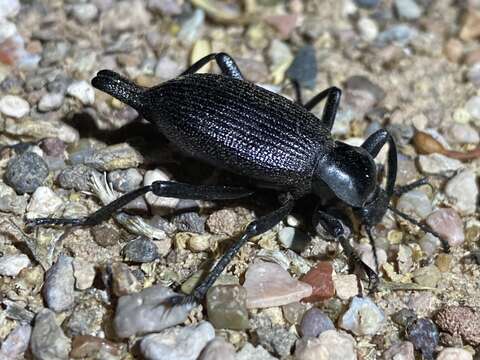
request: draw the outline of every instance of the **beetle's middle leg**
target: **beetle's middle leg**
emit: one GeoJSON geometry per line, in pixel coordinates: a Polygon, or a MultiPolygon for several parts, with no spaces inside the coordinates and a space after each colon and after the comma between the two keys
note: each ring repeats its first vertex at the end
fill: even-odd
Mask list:
{"type": "Polygon", "coordinates": [[[38,218],[25,221],[27,226],[50,225],[94,226],[108,219],[117,211],[136,198],[145,194],[151,192],[158,196],[170,197],[182,199],[203,200],[222,200],[243,198],[252,195],[254,191],[241,187],[235,187],[208,185],[194,185],[169,181],[156,181],[151,184],[132,191],[122,196],[88,216],[84,218],[69,219],[63,218],[38,218]]]}
{"type": "Polygon", "coordinates": [[[331,130],[337,113],[340,102],[342,92],[339,88],[335,87],[330,87],[315,96],[303,106],[309,111],[310,111],[323,100],[326,99],[326,104],[325,104],[321,119],[321,123],[329,130],[331,130]]]}
{"type": "Polygon", "coordinates": [[[210,61],[215,60],[220,68],[223,74],[240,80],[245,80],[238,66],[235,62],[233,58],[229,55],[225,53],[212,53],[207,55],[193,64],[179,76],[196,73],[198,70],[210,61]]]}

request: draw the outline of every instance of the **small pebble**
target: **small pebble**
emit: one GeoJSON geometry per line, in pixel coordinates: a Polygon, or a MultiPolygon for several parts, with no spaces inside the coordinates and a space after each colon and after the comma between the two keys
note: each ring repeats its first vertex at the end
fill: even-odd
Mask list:
{"type": "Polygon", "coordinates": [[[432,204],[426,193],[423,190],[415,189],[401,195],[397,203],[397,209],[419,220],[425,219],[432,211],[432,204]]]}
{"type": "Polygon", "coordinates": [[[332,278],[333,268],[331,263],[327,261],[321,261],[300,279],[305,283],[312,285],[312,295],[303,299],[303,301],[310,302],[315,302],[328,299],[334,296],[335,290],[332,278]]]}
{"type": "Polygon", "coordinates": [[[251,343],[247,342],[242,348],[235,356],[235,360],[276,360],[277,358],[273,356],[266,350],[260,345],[254,347],[251,343]]]}
{"type": "Polygon", "coordinates": [[[235,350],[234,346],[230,343],[226,341],[221,337],[217,337],[209,342],[200,355],[198,360],[235,360],[235,350]]]}
{"type": "Polygon", "coordinates": [[[411,324],[407,329],[407,338],[413,345],[416,350],[421,352],[425,359],[429,360],[433,360],[433,355],[439,343],[439,335],[438,330],[434,323],[430,319],[421,318],[411,324]]]}
{"type": "Polygon", "coordinates": [[[378,6],[380,2],[380,0],[355,0],[356,5],[359,7],[368,9],[372,9],[378,6]]]}
{"type": "Polygon", "coordinates": [[[243,226],[239,225],[239,220],[237,214],[231,209],[224,209],[217,211],[213,212],[207,219],[206,223],[208,228],[211,233],[221,235],[225,235],[232,236],[238,232],[243,230],[243,226]]]}
{"type": "Polygon", "coordinates": [[[157,247],[153,241],[147,238],[143,237],[139,237],[130,241],[123,247],[122,252],[125,259],[127,261],[138,263],[147,263],[156,260],[159,256],[157,247]]]}
{"type": "Polygon", "coordinates": [[[46,273],[44,286],[42,292],[46,303],[49,308],[56,312],[61,312],[70,309],[74,303],[74,282],[75,282],[72,263],[73,259],[61,253],[57,260],[51,268],[46,273]]]}
{"type": "Polygon", "coordinates": [[[70,339],[66,337],[61,328],[57,325],[54,312],[48,309],[41,309],[35,317],[35,321],[32,332],[30,343],[30,348],[35,359],[42,360],[67,360],[71,346],[70,343],[70,339]]]}
{"type": "Polygon", "coordinates": [[[205,321],[195,326],[181,327],[177,327],[165,330],[160,333],[146,336],[141,340],[140,349],[144,357],[149,360],[197,360],[198,356],[208,343],[215,338],[215,331],[212,325],[205,321]]]}
{"type": "Polygon", "coordinates": [[[390,44],[393,44],[399,46],[406,46],[418,35],[418,31],[413,27],[406,24],[398,24],[389,27],[378,35],[375,41],[380,46],[384,47],[390,44]]]}
{"type": "Polygon", "coordinates": [[[421,15],[423,11],[423,9],[414,1],[416,0],[395,0],[394,4],[399,17],[404,19],[407,20],[413,20],[418,19],[421,15]]]}
{"type": "Polygon", "coordinates": [[[101,175],[98,171],[88,166],[82,164],[78,164],[71,167],[67,167],[60,172],[57,178],[57,181],[62,188],[67,189],[74,189],[78,191],[90,191],[91,189],[89,184],[91,178],[94,174],[101,175]]]}
{"type": "MultiPolygon", "coordinates": [[[[179,199],[172,198],[166,197],[159,197],[150,192],[145,195],[145,199],[149,205],[155,208],[153,211],[160,208],[175,208],[179,201],[179,199]]],[[[146,186],[151,185],[155,181],[169,181],[170,177],[164,172],[159,169],[154,169],[156,170],[151,170],[146,172],[144,178],[143,185],[146,186]]]]}
{"type": "Polygon", "coordinates": [[[298,302],[295,302],[282,306],[282,309],[285,320],[290,323],[290,324],[295,325],[299,324],[306,310],[306,306],[302,303],[298,302]]]}
{"type": "Polygon", "coordinates": [[[375,21],[368,17],[362,17],[358,20],[357,25],[358,29],[361,36],[365,41],[373,41],[378,35],[379,31],[377,23],[375,21]]]}
{"type": "Polygon", "coordinates": [[[247,291],[247,308],[260,308],[285,305],[286,304],[300,300],[311,295],[312,291],[312,287],[308,284],[293,279],[288,272],[283,269],[280,265],[272,263],[258,262],[250,266],[245,275],[245,281],[243,285],[247,291]]]}
{"type": "Polygon", "coordinates": [[[472,7],[466,12],[466,16],[462,17],[463,22],[462,26],[460,30],[459,36],[461,40],[472,40],[476,38],[480,35],[480,24],[479,26],[480,18],[480,14],[477,10],[472,7]]]}
{"type": "Polygon", "coordinates": [[[137,278],[127,265],[123,263],[116,262],[110,266],[111,278],[111,284],[113,293],[118,297],[130,294],[136,293],[141,290],[141,285],[137,278]]]}
{"type": "Polygon", "coordinates": [[[436,254],[438,249],[440,248],[441,244],[440,240],[436,237],[429,233],[427,233],[419,240],[419,244],[422,250],[428,257],[432,257],[435,253],[436,254]]]}
{"type": "Polygon", "coordinates": [[[72,349],[70,353],[70,358],[78,358],[82,359],[87,358],[94,358],[100,356],[103,358],[110,356],[117,357],[121,355],[121,352],[117,344],[103,338],[98,337],[89,335],[80,335],[74,337],[72,343],[72,349]]]}
{"type": "Polygon", "coordinates": [[[38,187],[42,185],[49,172],[48,167],[44,160],[40,156],[33,152],[27,151],[20,155],[15,157],[9,161],[5,174],[5,181],[14,188],[17,193],[21,194],[34,192],[38,187]]]}
{"type": "MultiPolygon", "coordinates": [[[[0,43],[4,42],[8,39],[16,36],[18,32],[16,25],[12,22],[2,18],[0,18],[0,43]]],[[[3,81],[3,77],[2,75],[2,79],[3,81]]]]}
{"type": "MultiPolygon", "coordinates": [[[[112,34],[116,34],[130,30],[131,31],[138,31],[142,30],[150,24],[151,17],[151,13],[147,11],[146,2],[138,0],[127,1],[129,2],[117,1],[112,1],[110,6],[105,9],[106,10],[101,13],[103,30],[112,34]]],[[[97,1],[97,7],[105,3],[105,1],[97,1]]]]}
{"type": "Polygon", "coordinates": [[[391,317],[392,321],[401,326],[405,328],[409,327],[416,319],[417,321],[417,316],[413,310],[406,308],[404,308],[392,314],[391,317]]]}
{"type": "Polygon", "coordinates": [[[300,86],[308,88],[313,89],[316,83],[317,68],[317,64],[315,54],[315,50],[312,46],[308,45],[301,48],[296,55],[292,63],[288,69],[286,74],[290,79],[298,82],[300,86]]]}
{"type": "Polygon", "coordinates": [[[474,346],[480,345],[480,313],[469,307],[465,306],[446,306],[439,310],[435,317],[435,322],[440,329],[452,335],[459,336],[466,342],[474,346]]]}
{"type": "Polygon", "coordinates": [[[76,20],[80,22],[82,24],[87,24],[94,20],[97,16],[99,12],[99,11],[96,5],[92,3],[81,3],[77,4],[72,5],[72,14],[76,20]]]}
{"type": "Polygon", "coordinates": [[[463,166],[462,162],[456,159],[453,159],[437,153],[434,153],[429,155],[419,155],[418,160],[419,165],[422,172],[426,174],[438,174],[452,172],[456,171],[462,168],[463,166]]]}
{"type": "Polygon", "coordinates": [[[278,32],[280,39],[288,39],[298,23],[298,14],[282,14],[278,15],[268,15],[264,17],[264,22],[272,26],[278,32]]]}
{"type": "Polygon", "coordinates": [[[476,175],[472,170],[468,169],[459,173],[449,180],[445,188],[445,193],[449,199],[453,202],[454,207],[463,215],[469,215],[475,212],[477,203],[477,199],[479,192],[476,175]]]}
{"type": "Polygon", "coordinates": [[[407,341],[403,341],[393,344],[384,354],[384,360],[415,360],[414,347],[412,343],[407,341]]]}
{"type": "Polygon", "coordinates": [[[192,16],[184,21],[181,26],[181,30],[178,32],[177,37],[183,44],[189,45],[194,43],[201,35],[201,30],[204,25],[205,19],[205,12],[201,9],[197,9],[194,11],[192,16]]]}
{"type": "Polygon", "coordinates": [[[127,143],[120,143],[97,150],[85,158],[84,163],[100,171],[111,171],[121,169],[126,169],[136,167],[143,163],[143,156],[135,149],[127,143]]]}
{"type": "Polygon", "coordinates": [[[174,296],[178,295],[168,288],[159,285],[155,285],[137,293],[120,297],[117,306],[113,325],[116,333],[120,338],[127,338],[133,335],[139,335],[153,332],[157,332],[184,322],[193,306],[191,304],[175,306],[176,307],[165,306],[165,300],[174,296]]]}
{"type": "Polygon", "coordinates": [[[304,314],[300,326],[300,332],[303,337],[318,337],[322,333],[328,330],[335,330],[335,327],[331,319],[323,312],[317,308],[313,307],[304,314]]]}
{"type": "Polygon", "coordinates": [[[166,81],[172,79],[176,77],[183,71],[182,67],[178,64],[179,63],[168,56],[162,56],[158,61],[155,68],[155,75],[162,81],[166,81]]]}
{"type": "Polygon", "coordinates": [[[143,176],[141,174],[138,169],[131,168],[124,170],[117,170],[110,172],[107,177],[109,182],[110,182],[115,190],[123,192],[129,192],[134,190],[140,187],[143,180],[143,176]]]}
{"type": "Polygon", "coordinates": [[[356,274],[338,275],[335,274],[333,277],[333,281],[336,295],[339,298],[343,300],[348,300],[359,294],[358,285],[358,280],[356,274]]]}
{"type": "Polygon", "coordinates": [[[46,112],[53,111],[58,109],[63,105],[64,99],[64,95],[60,93],[47,93],[41,98],[38,104],[38,110],[42,112],[46,112]]]}
{"type": "Polygon", "coordinates": [[[443,208],[435,211],[427,217],[426,222],[432,229],[447,240],[450,246],[459,246],[464,242],[465,238],[463,224],[463,222],[458,214],[455,210],[447,208],[443,208]]]}
{"type": "Polygon", "coordinates": [[[92,285],[96,274],[94,264],[86,260],[78,258],[75,258],[72,263],[74,271],[75,285],[76,289],[80,290],[84,290],[89,289],[92,285]]]}
{"type": "Polygon", "coordinates": [[[177,227],[178,231],[196,233],[201,234],[205,233],[205,218],[201,217],[197,212],[186,212],[173,216],[172,223],[177,227]]]}
{"type": "Polygon", "coordinates": [[[441,278],[441,274],[438,268],[434,265],[429,265],[431,266],[427,266],[419,268],[413,272],[413,277],[415,282],[420,285],[428,287],[435,288],[441,278]]]}
{"type": "Polygon", "coordinates": [[[4,95],[0,100],[0,112],[7,116],[15,118],[21,118],[28,114],[30,110],[30,106],[27,101],[17,96],[13,95],[4,95]]]}
{"type": "Polygon", "coordinates": [[[350,306],[346,313],[340,318],[339,326],[344,329],[348,330],[359,336],[368,335],[375,335],[380,330],[384,323],[385,317],[383,313],[371,299],[367,297],[359,298],[361,297],[354,297],[351,302],[350,306]]]}
{"type": "Polygon", "coordinates": [[[475,128],[468,124],[464,123],[454,123],[446,129],[445,136],[449,143],[458,144],[478,144],[480,141],[480,137],[478,133],[475,128]]]}
{"type": "Polygon", "coordinates": [[[56,157],[61,157],[63,158],[65,150],[67,146],[63,141],[57,138],[53,137],[51,138],[47,138],[42,141],[40,145],[41,148],[47,156],[56,157]]]}
{"type": "Polygon", "coordinates": [[[440,253],[435,260],[435,264],[442,273],[446,273],[449,272],[451,266],[452,260],[453,260],[451,255],[450,254],[440,253]]]}
{"type": "Polygon", "coordinates": [[[176,0],[148,0],[148,9],[153,12],[162,14],[166,16],[180,15],[182,11],[182,1],[176,0]]]}
{"type": "Polygon", "coordinates": [[[31,263],[27,255],[23,254],[19,254],[17,255],[5,255],[0,257],[0,275],[5,276],[16,277],[21,270],[31,265],[31,263]]]}
{"type": "Polygon", "coordinates": [[[16,16],[19,12],[21,7],[20,1],[18,0],[0,0],[0,19],[3,18],[12,18],[16,16]]]}
{"type": "Polygon", "coordinates": [[[87,81],[81,80],[83,81],[74,81],[68,86],[66,90],[67,94],[79,100],[85,105],[92,105],[95,100],[95,94],[94,89],[87,81]]]}
{"type": "Polygon", "coordinates": [[[276,308],[270,308],[272,309],[267,309],[258,316],[254,317],[250,322],[251,327],[249,331],[255,334],[255,337],[259,340],[256,342],[270,352],[282,358],[291,354],[292,348],[297,340],[297,336],[278,323],[279,321],[283,321],[280,309],[276,308]],[[273,322],[277,322],[277,324],[273,324],[273,322]]]}
{"type": "Polygon", "coordinates": [[[274,85],[276,85],[283,81],[286,72],[292,63],[294,58],[289,46],[284,42],[277,39],[274,39],[270,44],[268,51],[268,57],[271,63],[270,70],[274,85]]]}
{"type": "Polygon", "coordinates": [[[302,231],[292,227],[285,227],[279,231],[278,236],[279,240],[285,248],[288,248],[300,253],[305,249],[309,242],[308,236],[302,231]]]}
{"type": "Polygon", "coordinates": [[[464,349],[460,348],[444,348],[438,355],[436,359],[437,360],[473,360],[473,358],[472,353],[464,349]]]}
{"type": "MultiPolygon", "coordinates": [[[[480,96],[473,96],[466,102],[464,108],[477,123],[480,119],[480,96]]],[[[480,62],[478,65],[480,71],[480,62]]]]}
{"type": "Polygon", "coordinates": [[[29,203],[27,207],[27,211],[26,218],[31,219],[43,217],[48,217],[55,213],[63,204],[63,200],[48,187],[44,186],[39,186],[32,195],[29,203]]]}
{"type": "Polygon", "coordinates": [[[10,332],[10,333],[3,341],[0,350],[0,359],[2,359],[2,355],[6,356],[8,360],[11,359],[24,358],[23,354],[28,348],[30,340],[32,329],[30,325],[26,324],[24,325],[20,325],[10,332]]]}
{"type": "Polygon", "coordinates": [[[219,285],[211,288],[207,294],[207,305],[208,319],[216,329],[227,329],[240,330],[247,329],[249,325],[248,320],[248,314],[246,306],[247,293],[245,289],[238,285],[219,285]]]}
{"type": "Polygon", "coordinates": [[[319,338],[305,338],[297,342],[295,352],[295,360],[325,360],[329,359],[334,360],[357,360],[356,344],[355,339],[350,335],[346,333],[334,330],[328,330],[320,334],[319,338]]]}
{"type": "Polygon", "coordinates": [[[120,233],[117,228],[109,224],[103,224],[92,227],[91,230],[94,239],[97,244],[104,247],[112,246],[118,243],[120,239],[120,233]]]}

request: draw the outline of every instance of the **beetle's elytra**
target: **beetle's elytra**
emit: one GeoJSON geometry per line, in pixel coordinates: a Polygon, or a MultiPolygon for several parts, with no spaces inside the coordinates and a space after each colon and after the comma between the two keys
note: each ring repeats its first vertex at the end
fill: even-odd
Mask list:
{"type": "MultiPolygon", "coordinates": [[[[250,223],[245,232],[221,258],[203,282],[196,288],[191,296],[172,299],[172,303],[201,300],[207,291],[245,242],[252,237],[266,231],[282,220],[292,209],[295,201],[311,192],[321,198],[329,193],[352,208],[371,239],[371,227],[380,222],[388,209],[439,237],[431,229],[390,206],[391,197],[427,183],[425,179],[400,188],[395,188],[397,157],[395,142],[386,130],[380,130],[368,137],[361,147],[352,146],[333,139],[330,133],[340,101],[341,91],[334,87],[321,92],[306,104],[296,103],[244,80],[240,70],[228,54],[209,54],[176,78],[151,88],[142,88],[112,71],[102,69],[92,81],[93,86],[132,106],[147,120],[155,124],[162,133],[182,151],[196,159],[252,179],[252,187],[209,186],[159,181],[124,195],[105,207],[83,219],[57,219],[43,218],[31,220],[28,224],[91,225],[98,224],[136,197],[151,191],[156,195],[189,199],[233,199],[249,196],[266,187],[278,190],[281,202],[278,209],[250,223]],[[374,159],[385,143],[389,143],[387,183],[384,190],[378,182],[374,159]],[[216,61],[222,71],[222,75],[196,73],[203,65],[212,60],[216,61]],[[320,120],[309,111],[323,100],[327,100],[320,120]]],[[[340,240],[346,253],[354,257],[363,267],[370,279],[376,281],[376,273],[357,258],[346,238],[343,226],[336,217],[319,208],[317,212],[321,223],[330,234],[340,240]]],[[[448,245],[443,241],[446,251],[448,245]]]]}

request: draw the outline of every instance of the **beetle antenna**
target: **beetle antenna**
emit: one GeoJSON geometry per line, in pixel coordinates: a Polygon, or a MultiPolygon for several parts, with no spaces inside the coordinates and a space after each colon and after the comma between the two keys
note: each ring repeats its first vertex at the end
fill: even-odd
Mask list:
{"type": "Polygon", "coordinates": [[[140,111],[145,106],[143,94],[144,94],[145,88],[141,87],[117,73],[110,70],[100,70],[91,82],[94,87],[104,92],[129,105],[135,109],[140,111]]]}
{"type": "Polygon", "coordinates": [[[447,240],[435,231],[429,226],[425,224],[423,224],[419,222],[410,216],[393,207],[389,205],[388,209],[397,215],[408,221],[414,225],[418,226],[421,230],[427,233],[429,233],[433,235],[438,238],[441,242],[444,250],[447,254],[450,250],[450,247],[447,240]]]}
{"type": "Polygon", "coordinates": [[[366,226],[365,229],[369,239],[370,244],[372,249],[375,265],[375,269],[378,275],[379,271],[379,264],[378,257],[376,251],[376,247],[373,236],[371,232],[371,228],[370,226],[366,226]]]}

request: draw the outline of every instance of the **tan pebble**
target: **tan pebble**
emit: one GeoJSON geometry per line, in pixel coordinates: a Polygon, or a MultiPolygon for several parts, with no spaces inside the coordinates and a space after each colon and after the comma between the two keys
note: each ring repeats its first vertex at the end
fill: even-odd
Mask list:
{"type": "Polygon", "coordinates": [[[463,55],[464,49],[464,47],[460,40],[459,40],[455,38],[450,38],[446,43],[444,49],[445,54],[448,60],[456,63],[460,62],[463,55]]]}

